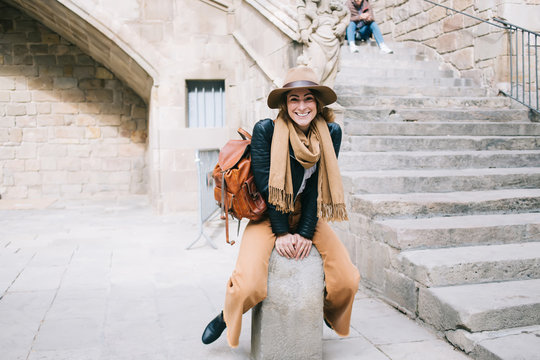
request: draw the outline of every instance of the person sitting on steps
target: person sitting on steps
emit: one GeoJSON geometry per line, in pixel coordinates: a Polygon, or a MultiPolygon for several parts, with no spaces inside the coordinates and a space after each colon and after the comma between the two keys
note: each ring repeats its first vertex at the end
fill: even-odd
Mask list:
{"type": "Polygon", "coordinates": [[[346,31],[350,51],[354,53],[359,51],[355,43],[356,33],[358,31],[362,40],[367,40],[372,34],[382,53],[389,54],[394,52],[385,43],[380,29],[374,19],[373,13],[368,0],[347,0],[347,4],[351,13],[351,19],[346,31]]]}

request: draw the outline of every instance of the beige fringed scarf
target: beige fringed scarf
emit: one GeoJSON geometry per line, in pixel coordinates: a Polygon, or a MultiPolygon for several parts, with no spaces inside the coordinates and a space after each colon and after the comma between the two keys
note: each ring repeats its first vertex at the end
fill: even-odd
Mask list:
{"type": "Polygon", "coordinates": [[[330,133],[326,122],[322,116],[318,115],[311,123],[311,128],[307,136],[290,121],[285,120],[280,115],[275,121],[275,126],[271,148],[271,159],[269,181],[269,203],[274,204],[279,212],[292,212],[294,208],[293,190],[289,151],[289,140],[293,149],[296,158],[302,165],[306,169],[314,165],[320,160],[319,165],[317,211],[317,216],[327,221],[341,221],[348,220],[341,177],[330,133]]]}

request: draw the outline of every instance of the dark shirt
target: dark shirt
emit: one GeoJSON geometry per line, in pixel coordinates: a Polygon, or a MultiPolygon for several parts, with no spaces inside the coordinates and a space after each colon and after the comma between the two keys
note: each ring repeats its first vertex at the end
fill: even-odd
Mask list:
{"type": "MultiPolygon", "coordinates": [[[[289,213],[284,213],[277,211],[274,205],[268,203],[268,185],[270,169],[270,162],[271,146],[274,129],[274,122],[270,119],[265,119],[257,122],[254,126],[251,145],[252,169],[256,186],[268,205],[268,215],[272,226],[272,230],[277,236],[291,232],[288,221],[289,213]]],[[[318,219],[317,217],[318,175],[319,165],[315,173],[307,180],[306,185],[302,193],[301,207],[301,216],[295,232],[308,239],[312,239],[318,219]]],[[[291,146],[289,145],[292,181],[293,183],[293,191],[295,198],[302,184],[304,175],[304,167],[296,160],[291,146]]],[[[328,123],[328,125],[334,148],[337,157],[341,143],[342,133],[340,126],[336,123],[328,123]]]]}

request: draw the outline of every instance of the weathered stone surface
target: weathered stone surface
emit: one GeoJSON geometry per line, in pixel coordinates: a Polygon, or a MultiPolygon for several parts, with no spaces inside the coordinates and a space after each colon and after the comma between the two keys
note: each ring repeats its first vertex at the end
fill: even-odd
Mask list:
{"type": "MultiPolygon", "coordinates": [[[[146,106],[140,97],[127,87],[107,69],[87,55],[80,49],[25,14],[1,2],[1,12],[4,17],[0,30],[3,44],[9,44],[9,47],[0,47],[0,51],[15,60],[9,63],[0,63],[0,106],[0,127],[11,128],[0,136],[3,144],[9,143],[9,148],[0,150],[0,168],[7,167],[12,153],[23,162],[28,162],[15,176],[1,176],[0,187],[3,198],[18,197],[41,197],[44,193],[70,197],[85,196],[85,184],[92,179],[83,174],[75,175],[83,169],[78,161],[65,157],[71,146],[84,143],[86,147],[83,153],[77,152],[77,156],[117,156],[120,146],[136,143],[147,144],[146,106]],[[133,113],[142,126],[136,128],[135,118],[130,113],[132,107],[138,109],[133,113]],[[54,172],[58,170],[69,170],[71,176],[69,180],[63,173],[54,172]],[[43,184],[38,183],[36,175],[41,171],[43,184]],[[10,22],[12,26],[3,27],[5,21],[10,22]],[[17,188],[10,192],[10,187],[17,188]]],[[[122,192],[128,193],[131,183],[139,184],[149,178],[141,176],[141,169],[131,169],[131,164],[111,161],[105,165],[113,175],[98,177],[103,190],[114,196],[122,192]],[[122,178],[126,186],[117,186],[122,178]],[[126,167],[131,175],[125,176],[126,167]],[[107,188],[109,180],[113,187],[107,188]]],[[[144,159],[144,151],[131,152],[128,162],[138,157],[144,159]]],[[[80,25],[76,27],[76,32],[81,32],[80,25]]],[[[82,33],[77,36],[88,36],[82,33]]]]}
{"type": "Polygon", "coordinates": [[[441,134],[445,134],[451,136],[459,136],[463,135],[474,136],[510,136],[514,135],[521,136],[536,136],[540,135],[540,126],[534,123],[526,122],[514,124],[478,122],[473,124],[465,122],[461,123],[457,122],[430,122],[426,123],[412,122],[408,123],[370,122],[359,122],[346,119],[345,124],[345,128],[350,135],[399,135],[422,136],[437,136],[441,134]]]}
{"type": "Polygon", "coordinates": [[[406,168],[413,169],[415,168],[424,169],[452,168],[456,169],[481,167],[487,162],[493,167],[502,168],[533,167],[540,162],[540,150],[534,150],[528,151],[522,150],[514,151],[414,151],[410,151],[400,152],[396,151],[364,153],[356,152],[348,152],[341,155],[339,160],[340,168],[345,171],[350,170],[388,170],[406,168]],[[358,160],[359,158],[363,159],[359,164],[358,160]]]}
{"type": "Polygon", "coordinates": [[[399,272],[388,269],[383,270],[385,274],[384,295],[389,299],[399,308],[403,311],[414,316],[417,308],[417,294],[415,282],[410,278],[404,275],[399,272]]]}
{"type": "Polygon", "coordinates": [[[540,280],[529,280],[443,287],[437,288],[420,288],[418,310],[419,317],[441,330],[464,328],[474,332],[489,330],[494,330],[538,324],[540,320],[540,280]]]}
{"type": "Polygon", "coordinates": [[[540,189],[503,189],[501,190],[460,192],[444,193],[420,193],[398,194],[360,194],[352,196],[350,200],[350,209],[359,212],[371,218],[398,217],[412,216],[418,218],[433,216],[438,216],[493,213],[510,209],[515,213],[520,212],[531,212],[540,207],[540,189]]]}
{"type": "Polygon", "coordinates": [[[363,278],[365,282],[380,289],[384,289],[385,277],[384,269],[389,267],[394,250],[387,244],[376,241],[374,241],[363,233],[356,233],[354,226],[350,229],[356,234],[357,244],[357,249],[356,258],[361,277],[363,278]]]}
{"type": "Polygon", "coordinates": [[[474,53],[475,49],[472,47],[467,47],[454,52],[449,56],[449,62],[459,69],[462,70],[466,70],[474,68],[474,53]]]}
{"type": "Polygon", "coordinates": [[[465,330],[460,329],[453,331],[447,331],[446,336],[452,344],[456,345],[474,358],[480,360],[503,359],[532,359],[536,360],[540,359],[538,352],[540,341],[538,335],[540,332],[540,326],[536,325],[535,326],[521,327],[496,331],[488,331],[476,333],[471,333],[465,330]]]}
{"type": "Polygon", "coordinates": [[[419,192],[435,192],[472,191],[476,189],[491,190],[510,187],[518,182],[525,188],[534,188],[540,181],[540,168],[513,168],[483,169],[462,169],[452,170],[448,169],[434,170],[388,170],[384,172],[380,171],[347,171],[342,172],[344,186],[349,191],[360,193],[396,193],[419,192]]]}
{"type": "Polygon", "coordinates": [[[531,242],[529,243],[482,246],[472,246],[442,249],[436,249],[409,251],[401,252],[397,259],[401,262],[401,271],[405,274],[427,287],[513,280],[540,279],[540,242],[531,242]]]}
{"type": "Polygon", "coordinates": [[[368,137],[355,137],[342,145],[342,150],[361,151],[423,151],[431,149],[446,150],[456,149],[469,150],[533,150],[538,147],[538,142],[537,138],[531,136],[509,137],[498,136],[488,137],[450,136],[416,136],[412,137],[390,136],[372,136],[368,137]]]}
{"type": "Polygon", "coordinates": [[[435,359],[448,360],[466,360],[470,359],[469,357],[458,350],[454,349],[451,345],[430,340],[407,342],[380,346],[384,353],[392,359],[415,360],[431,360],[435,359]]]}
{"type": "Polygon", "coordinates": [[[462,245],[481,245],[535,241],[537,236],[537,227],[540,223],[540,218],[537,213],[524,213],[522,214],[478,215],[443,217],[434,217],[422,219],[400,219],[376,221],[377,226],[375,231],[381,240],[399,249],[428,248],[435,248],[462,245]]]}
{"type": "MultiPolygon", "coordinates": [[[[438,329],[462,328],[478,331],[538,323],[538,285],[539,249],[536,242],[540,225],[538,215],[538,139],[540,127],[531,122],[526,112],[514,113],[511,103],[480,91],[478,76],[483,76],[471,67],[465,78],[454,79],[455,72],[434,72],[429,61],[423,73],[420,61],[414,61],[405,50],[398,59],[385,57],[369,62],[371,47],[365,46],[359,55],[344,53],[344,71],[335,88],[345,96],[345,135],[340,160],[346,192],[354,195],[349,198],[350,228],[357,243],[357,260],[364,284],[382,295],[394,306],[406,312],[419,315],[422,320],[438,329]],[[357,75],[366,72],[370,74],[366,84],[357,75]],[[409,77],[401,69],[411,62],[409,77]],[[511,153],[523,155],[524,163],[512,157],[511,153]],[[386,258],[379,255],[386,245],[386,258]],[[364,62],[369,63],[369,70],[362,67],[364,62]]],[[[446,58],[460,61],[463,67],[474,66],[473,46],[461,53],[449,48],[446,58]]],[[[490,58],[480,64],[482,69],[496,66],[490,58]]],[[[446,41],[467,39],[446,36],[446,41]]],[[[390,346],[397,353],[406,347],[390,346]]],[[[446,23],[447,29],[456,24],[446,23]]]]}
{"type": "Polygon", "coordinates": [[[317,250],[313,246],[310,255],[302,261],[291,260],[281,256],[274,250],[269,261],[268,292],[267,298],[252,310],[252,357],[257,360],[276,359],[322,359],[322,340],[324,284],[322,261],[317,250]]]}

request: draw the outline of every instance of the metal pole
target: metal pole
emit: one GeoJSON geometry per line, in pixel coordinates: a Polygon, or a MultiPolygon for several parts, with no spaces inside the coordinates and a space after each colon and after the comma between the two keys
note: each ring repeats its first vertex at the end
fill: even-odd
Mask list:
{"type": "Polygon", "coordinates": [[[511,97],[514,97],[513,90],[513,60],[512,62],[513,56],[513,49],[512,38],[511,29],[509,33],[509,38],[510,62],[509,64],[510,68],[510,93],[511,97]]]}
{"type": "Polygon", "coordinates": [[[527,50],[528,70],[528,92],[529,94],[528,105],[530,108],[532,104],[531,97],[531,85],[532,81],[531,70],[531,61],[530,56],[531,58],[530,34],[531,33],[527,32],[528,36],[527,46],[527,50]]]}
{"type": "Polygon", "coordinates": [[[519,53],[519,36],[517,29],[515,29],[516,39],[515,38],[516,48],[516,93],[515,97],[519,102],[519,87],[518,89],[519,83],[519,57],[518,59],[519,53]]]}
{"type": "Polygon", "coordinates": [[[524,33],[525,32],[521,31],[522,45],[522,89],[522,101],[524,104],[525,100],[525,70],[524,66],[525,60],[524,55],[525,50],[524,37],[524,33]]]}
{"type": "Polygon", "coordinates": [[[535,68],[536,70],[536,111],[540,111],[540,107],[538,103],[538,89],[540,89],[540,84],[538,84],[538,35],[534,35],[534,55],[536,64],[535,68]]]}

